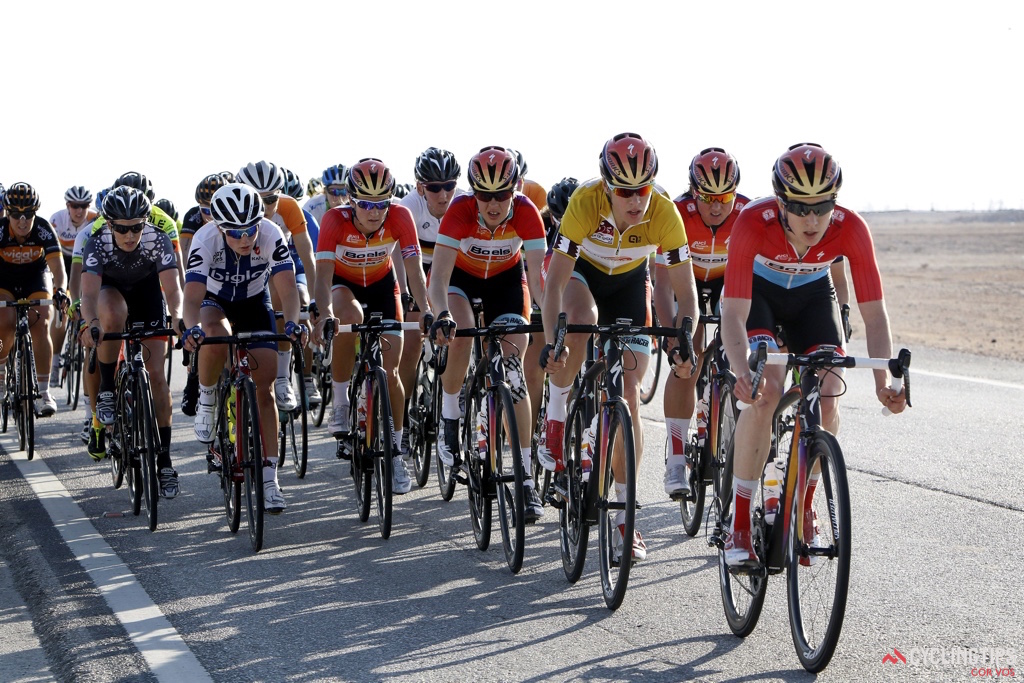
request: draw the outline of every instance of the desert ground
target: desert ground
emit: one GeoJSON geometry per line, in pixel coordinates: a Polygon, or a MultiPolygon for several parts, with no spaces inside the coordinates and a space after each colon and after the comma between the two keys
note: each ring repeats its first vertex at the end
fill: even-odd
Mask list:
{"type": "MultiPolygon", "coordinates": [[[[1005,210],[989,212],[884,212],[863,214],[871,229],[882,276],[895,347],[919,345],[1020,361],[1024,361],[1024,260],[1024,210],[1005,210]]],[[[854,304],[852,317],[856,336],[862,336],[863,329],[854,304]]]]}

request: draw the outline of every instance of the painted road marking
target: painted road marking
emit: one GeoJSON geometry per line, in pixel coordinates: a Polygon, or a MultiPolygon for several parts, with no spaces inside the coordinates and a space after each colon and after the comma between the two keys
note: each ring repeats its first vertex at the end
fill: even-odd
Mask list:
{"type": "Polygon", "coordinates": [[[105,541],[64,487],[40,457],[29,462],[17,448],[9,434],[4,440],[5,449],[43,505],[66,544],[90,577],[158,680],[165,681],[213,681],[161,611],[150,598],[134,575],[105,541]]]}
{"type": "Polygon", "coordinates": [[[921,375],[967,382],[976,383],[1005,388],[1020,390],[1024,390],[1024,385],[975,377],[929,371],[911,368],[911,375],[921,375]]]}

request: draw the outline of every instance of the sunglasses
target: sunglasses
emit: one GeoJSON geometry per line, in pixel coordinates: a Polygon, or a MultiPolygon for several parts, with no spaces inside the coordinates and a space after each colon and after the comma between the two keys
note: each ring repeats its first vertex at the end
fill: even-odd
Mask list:
{"type": "Polygon", "coordinates": [[[723,204],[727,204],[733,201],[736,197],[736,193],[732,192],[717,194],[711,194],[703,193],[698,191],[696,194],[697,199],[703,203],[710,204],[716,202],[723,204]]]}
{"type": "Polygon", "coordinates": [[[212,211],[211,207],[200,207],[200,213],[205,216],[212,216],[212,211]]]}
{"type": "Polygon", "coordinates": [[[498,192],[489,192],[475,191],[474,194],[476,198],[482,202],[487,203],[492,201],[503,202],[511,198],[514,193],[514,190],[506,190],[498,192]]]}
{"type": "Polygon", "coordinates": [[[650,195],[653,190],[653,185],[648,184],[637,188],[629,188],[613,187],[609,186],[609,190],[616,196],[622,198],[630,198],[634,196],[645,197],[650,195]]]}
{"type": "Polygon", "coordinates": [[[10,209],[8,215],[11,220],[31,220],[35,217],[35,212],[26,212],[22,209],[10,209]]]}
{"type": "Polygon", "coordinates": [[[279,195],[275,194],[270,195],[262,196],[262,199],[265,205],[271,205],[276,204],[279,198],[279,195]]]}
{"type": "Polygon", "coordinates": [[[836,203],[835,199],[830,199],[814,204],[807,204],[796,202],[791,202],[783,201],[786,211],[800,217],[804,217],[808,215],[812,212],[819,216],[824,216],[835,209],[836,203]]]}
{"type": "Polygon", "coordinates": [[[348,195],[348,190],[345,188],[336,189],[338,188],[327,188],[326,193],[332,196],[337,197],[343,197],[348,195]]]}
{"type": "Polygon", "coordinates": [[[233,239],[240,239],[247,237],[255,239],[259,231],[259,225],[258,223],[250,227],[242,229],[219,228],[224,235],[233,239]]]}
{"type": "Polygon", "coordinates": [[[355,203],[357,207],[365,211],[378,210],[386,210],[391,204],[390,200],[379,201],[377,202],[365,200],[357,200],[355,203]]]}
{"type": "Polygon", "coordinates": [[[115,223],[110,223],[111,229],[115,232],[122,235],[130,233],[136,234],[141,233],[145,225],[145,221],[141,221],[130,225],[119,224],[115,223]]]}
{"type": "Polygon", "coordinates": [[[425,190],[432,193],[451,192],[455,189],[457,183],[454,180],[450,181],[424,184],[425,190]]]}
{"type": "Polygon", "coordinates": [[[88,203],[69,203],[69,207],[72,209],[83,210],[88,209],[91,205],[88,203]]]}

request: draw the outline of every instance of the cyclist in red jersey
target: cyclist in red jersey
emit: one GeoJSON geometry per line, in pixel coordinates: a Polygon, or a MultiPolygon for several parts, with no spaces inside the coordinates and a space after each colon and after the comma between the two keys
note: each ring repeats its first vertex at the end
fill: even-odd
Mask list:
{"type": "MultiPolygon", "coordinates": [[[[736,192],[740,178],[740,169],[737,160],[722,148],[710,147],[695,155],[689,167],[689,190],[674,201],[682,217],[694,266],[693,270],[699,296],[708,298],[712,312],[717,309],[723,285],[727,250],[733,225],[740,212],[749,200],[736,192]]],[[[670,372],[665,383],[663,401],[668,439],[668,450],[664,480],[664,490],[673,500],[681,500],[689,491],[684,447],[697,398],[695,391],[698,374],[683,379],[670,372]]],[[[667,277],[661,277],[664,270],[663,255],[658,254],[654,294],[654,304],[660,320],[672,320],[675,312],[671,288],[667,277]]],[[[694,331],[694,348],[700,351],[704,346],[704,326],[698,324],[694,331]]]]}
{"type": "MultiPolygon", "coordinates": [[[[324,322],[336,316],[341,324],[358,324],[364,321],[363,304],[367,313],[381,312],[383,321],[403,322],[398,285],[390,253],[397,241],[404,261],[410,288],[418,301],[427,302],[426,282],[421,263],[420,248],[411,211],[391,202],[395,182],[387,166],[379,159],[365,158],[348,169],[347,189],[351,204],[330,209],[324,215],[317,243],[316,298],[322,314],[316,325],[316,340],[321,341],[324,322]]],[[[411,490],[411,482],[401,449],[405,403],[405,392],[398,372],[403,346],[403,332],[398,330],[385,333],[391,342],[382,344],[383,354],[382,362],[387,378],[395,444],[393,493],[404,494],[411,490]]],[[[336,438],[349,431],[349,384],[355,361],[356,334],[339,334],[334,338],[332,366],[334,404],[329,429],[336,438]]]]}
{"type": "MultiPolygon", "coordinates": [[[[448,365],[442,381],[444,391],[438,446],[441,459],[447,467],[456,464],[461,450],[459,432],[460,407],[459,397],[469,365],[472,339],[446,337],[436,332],[447,321],[461,327],[475,327],[475,320],[470,301],[473,297],[482,299],[485,325],[499,319],[526,324],[529,315],[531,294],[538,298],[540,290],[539,278],[545,247],[543,223],[537,208],[528,198],[516,191],[520,174],[514,151],[492,145],[484,148],[469,161],[468,178],[474,194],[455,198],[442,219],[434,252],[429,293],[433,305],[441,310],[432,334],[440,344],[450,343],[448,365]],[[524,252],[529,268],[524,272],[524,252]]],[[[530,405],[520,354],[527,349],[527,334],[506,336],[503,350],[509,382],[517,402],[514,407],[524,465],[529,473],[532,469],[530,405]]],[[[526,477],[526,522],[534,522],[543,515],[543,507],[531,477],[526,477]]]]}
{"type": "MultiPolygon", "coordinates": [[[[842,334],[839,310],[829,272],[834,260],[842,255],[848,261],[865,328],[868,353],[874,357],[890,357],[892,350],[890,327],[871,235],[866,223],[857,213],[836,204],[843,173],[831,155],[815,143],[795,144],[775,162],[772,181],[775,195],[745,206],[734,226],[729,252],[722,303],[722,336],[726,355],[737,376],[735,397],[751,405],[740,413],[735,432],[733,515],[725,548],[725,560],[730,567],[758,567],[750,532],[750,501],[769,453],[772,415],[784,389],[784,367],[767,366],[754,400],[751,374],[746,370],[748,349],[765,340],[772,351],[779,350],[774,330],[780,325],[790,352],[803,353],[830,347],[842,354],[842,334]]],[[[839,426],[838,397],[842,392],[842,371],[826,373],[821,386],[822,426],[835,434],[839,426]]],[[[895,414],[907,407],[904,392],[889,388],[885,371],[874,371],[877,400],[895,414]]],[[[805,500],[809,505],[819,474],[812,471],[805,500]]],[[[807,529],[809,539],[814,537],[813,529],[807,529]]]]}

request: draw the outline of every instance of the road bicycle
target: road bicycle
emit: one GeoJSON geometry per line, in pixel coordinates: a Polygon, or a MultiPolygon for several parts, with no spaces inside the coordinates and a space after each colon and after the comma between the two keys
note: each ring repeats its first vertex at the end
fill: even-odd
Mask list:
{"type": "MultiPolygon", "coordinates": [[[[313,424],[317,427],[321,426],[328,407],[331,403],[333,396],[333,379],[331,367],[332,359],[332,350],[331,339],[325,339],[324,345],[315,345],[312,352],[311,375],[314,384],[321,396],[321,402],[312,409],[313,424]]],[[[330,329],[333,336],[333,325],[330,329]]]]}
{"type": "MultiPolygon", "coordinates": [[[[623,395],[623,359],[628,337],[651,335],[670,336],[679,339],[683,349],[692,348],[687,330],[693,322],[687,317],[679,329],[634,325],[630,319],[619,319],[611,325],[567,325],[569,333],[586,333],[598,336],[599,349],[596,353],[590,343],[582,377],[576,382],[569,395],[563,445],[565,469],[553,477],[549,502],[559,510],[560,548],[564,572],[570,584],[578,581],[583,571],[591,526],[598,525],[600,574],[604,600],[609,609],[617,609],[624,599],[632,562],[631,552],[636,510],[641,508],[636,499],[636,462],[633,417],[623,395]],[[624,500],[616,500],[612,467],[612,449],[623,449],[622,486],[625,490],[624,500]],[[593,434],[593,443],[586,444],[588,431],[593,434]],[[621,554],[630,553],[628,561],[622,561],[621,554]]],[[[561,343],[556,337],[555,354],[561,353],[561,343]]]]}
{"type": "MultiPolygon", "coordinates": [[[[144,502],[146,507],[149,531],[155,531],[158,524],[159,483],[158,479],[157,458],[161,446],[149,374],[144,362],[147,350],[142,342],[148,339],[173,336],[177,332],[168,328],[147,328],[145,323],[134,323],[127,331],[118,333],[110,332],[102,334],[102,341],[121,341],[123,345],[123,359],[118,365],[115,377],[115,419],[113,425],[107,426],[109,455],[113,488],[120,489],[125,480],[133,515],[139,516],[144,502]]],[[[96,349],[92,348],[89,359],[89,373],[95,372],[96,349]]],[[[98,330],[93,327],[93,338],[100,342],[98,330]]]]}
{"type": "Polygon", "coordinates": [[[382,365],[382,343],[385,331],[419,330],[419,323],[382,322],[382,313],[372,312],[365,323],[340,325],[336,333],[359,333],[359,349],[349,388],[349,418],[350,432],[338,438],[337,457],[350,461],[350,471],[355,487],[358,517],[362,523],[369,518],[372,488],[376,495],[378,526],[383,539],[389,538],[393,522],[393,459],[395,455],[394,430],[386,373],[382,365]]]}
{"type": "MultiPolygon", "coordinates": [[[[310,410],[305,381],[304,356],[302,349],[293,342],[289,372],[289,380],[296,398],[296,407],[289,411],[278,409],[280,427],[278,432],[280,463],[284,462],[286,455],[290,456],[297,478],[304,479],[308,465],[308,421],[310,410]]],[[[304,310],[300,314],[300,321],[305,324],[309,317],[308,311],[304,310]]],[[[281,320],[284,316],[282,312],[275,312],[275,317],[281,320]]]]}
{"type": "Polygon", "coordinates": [[[763,481],[751,502],[753,543],[761,565],[750,571],[728,568],[724,558],[724,545],[731,518],[732,477],[734,450],[730,443],[715,503],[720,513],[709,544],[719,548],[719,574],[724,611],[731,630],[742,638],[752,632],[761,613],[769,576],[787,571],[787,602],[792,636],[798,657],[806,670],[815,673],[827,667],[836,647],[844,619],[849,580],[851,552],[851,514],[849,489],[843,455],[836,437],[821,426],[820,386],[819,377],[835,368],[866,368],[890,372],[894,388],[904,385],[908,407],[910,403],[909,380],[910,350],[904,349],[893,359],[851,357],[825,350],[809,354],[768,353],[763,341],[750,359],[756,388],[766,365],[782,365],[800,369],[800,384],[789,389],[782,397],[774,413],[771,457],[785,455],[785,476],[781,483],[780,506],[771,524],[766,516],[763,481]],[[816,472],[821,476],[816,485],[812,477],[816,472]]]}
{"type": "Polygon", "coordinates": [[[35,401],[39,396],[33,347],[30,330],[29,313],[33,307],[53,305],[54,299],[22,299],[15,301],[0,301],[0,308],[12,307],[16,309],[16,319],[14,349],[8,354],[6,372],[6,394],[0,406],[0,422],[2,422],[2,431],[6,433],[9,417],[13,416],[19,437],[19,450],[25,451],[28,460],[34,459],[35,434],[34,436],[35,401]]]}
{"type": "Polygon", "coordinates": [[[213,435],[208,457],[209,469],[218,473],[229,531],[236,534],[240,525],[242,507],[241,502],[243,488],[245,493],[245,507],[250,543],[254,552],[260,552],[264,542],[264,491],[263,468],[275,464],[266,459],[255,384],[251,372],[249,356],[249,344],[288,342],[293,344],[293,353],[301,356],[301,343],[287,335],[262,332],[241,332],[231,335],[205,337],[198,349],[191,354],[190,374],[196,374],[198,356],[204,346],[216,344],[228,344],[230,368],[223,371],[216,387],[213,435]]]}
{"type": "MultiPolygon", "coordinates": [[[[428,481],[433,450],[438,438],[437,426],[440,414],[442,388],[440,382],[440,376],[447,364],[447,347],[435,348],[429,339],[425,337],[416,369],[415,381],[408,402],[407,416],[410,454],[412,458],[416,484],[422,488],[428,481]]],[[[442,485],[441,490],[443,496],[447,492],[446,501],[450,499],[454,491],[454,479],[450,479],[451,486],[442,485]]],[[[428,314],[424,319],[424,325],[428,330],[434,319],[428,314]]]]}
{"type": "MultiPolygon", "coordinates": [[[[521,571],[525,547],[525,482],[528,475],[523,461],[513,396],[502,346],[506,336],[543,332],[541,324],[525,324],[500,318],[489,325],[484,325],[482,301],[474,298],[472,304],[478,327],[457,330],[454,335],[473,338],[470,372],[461,391],[466,413],[461,432],[462,456],[453,468],[445,468],[438,457],[439,470],[447,469],[449,482],[453,479],[467,487],[471,524],[478,549],[485,550],[489,547],[492,527],[493,502],[497,501],[503,550],[508,567],[514,573],[521,571]]],[[[520,367],[518,383],[526,382],[520,367]]],[[[527,389],[523,383],[520,388],[524,395],[527,389]]]]}

